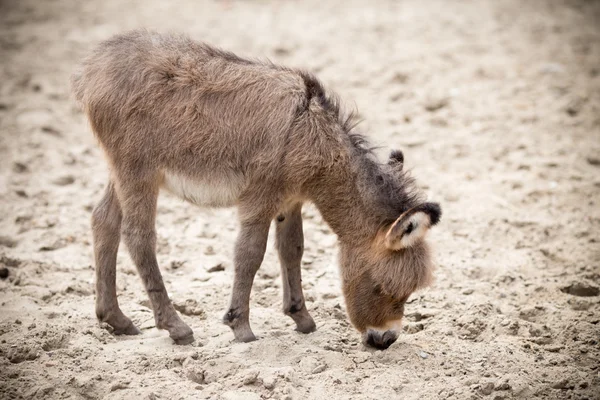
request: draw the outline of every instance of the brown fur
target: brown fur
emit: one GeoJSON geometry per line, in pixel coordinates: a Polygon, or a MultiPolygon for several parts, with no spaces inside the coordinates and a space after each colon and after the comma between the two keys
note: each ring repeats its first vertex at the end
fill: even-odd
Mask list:
{"type": "Polygon", "coordinates": [[[146,288],[154,310],[157,327],[167,329],[178,344],[193,340],[192,331],[178,316],[168,298],[155,257],[155,220],[157,196],[161,187],[168,187],[194,203],[204,195],[193,192],[203,183],[214,190],[205,206],[235,205],[239,208],[240,230],[235,247],[235,274],[231,305],[224,319],[239,340],[247,341],[255,338],[248,321],[250,294],[253,278],[263,259],[270,222],[277,217],[277,246],[282,268],[285,313],[293,318],[301,332],[312,332],[316,327],[306,308],[301,286],[300,265],[303,249],[301,210],[303,201],[313,201],[340,240],[342,281],[350,318],[359,331],[401,318],[404,301],[413,291],[428,284],[432,275],[428,249],[420,236],[411,247],[391,251],[384,238],[397,242],[408,233],[390,229],[401,214],[405,219],[418,212],[433,225],[439,218],[439,206],[428,207],[413,191],[413,182],[402,170],[403,154],[395,152],[387,164],[380,164],[366,144],[365,139],[352,131],[354,120],[343,116],[335,96],[326,93],[319,81],[310,74],[264,62],[247,60],[179,35],[165,35],[139,30],[115,36],[99,46],[72,77],[72,86],[109,161],[111,175],[104,197],[92,213],[97,279],[96,315],[120,333],[133,334],[139,332],[118,307],[115,285],[116,254],[121,233],[146,288]]]}

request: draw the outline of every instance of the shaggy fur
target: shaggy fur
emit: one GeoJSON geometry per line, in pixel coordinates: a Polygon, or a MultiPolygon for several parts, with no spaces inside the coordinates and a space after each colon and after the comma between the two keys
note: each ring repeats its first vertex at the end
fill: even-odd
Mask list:
{"type": "Polygon", "coordinates": [[[400,319],[407,295],[430,282],[431,266],[428,249],[421,236],[409,242],[411,246],[387,248],[385,237],[412,234],[390,229],[401,215],[405,218],[414,212],[427,212],[431,223],[439,219],[440,207],[426,206],[413,189],[413,180],[402,171],[402,152],[394,152],[386,165],[377,161],[365,138],[353,130],[357,120],[344,114],[336,96],[327,92],[316,78],[308,73],[260,61],[245,59],[180,35],[162,35],[142,29],[118,35],[100,44],[71,79],[74,95],[83,108],[112,170],[106,192],[92,215],[97,280],[96,310],[98,318],[112,326],[117,333],[133,334],[139,332],[118,306],[115,285],[115,260],[121,234],[138,269],[153,306],[157,327],[167,329],[178,344],[193,341],[192,330],[178,317],[168,297],[155,257],[155,218],[158,193],[163,187],[190,201],[203,206],[238,206],[241,229],[235,246],[235,274],[231,304],[224,318],[238,340],[246,341],[255,339],[248,321],[250,293],[254,276],[262,261],[270,223],[277,217],[277,246],[281,260],[284,295],[284,312],[295,320],[299,331],[310,332],[316,327],[306,308],[301,286],[300,265],[303,249],[301,203],[312,200],[340,240],[342,280],[351,321],[361,331],[400,319]]]}

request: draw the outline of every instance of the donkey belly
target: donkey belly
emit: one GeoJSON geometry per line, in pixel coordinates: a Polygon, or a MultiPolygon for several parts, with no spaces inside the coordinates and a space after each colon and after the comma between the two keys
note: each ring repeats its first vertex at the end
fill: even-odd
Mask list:
{"type": "Polygon", "coordinates": [[[197,178],[188,176],[170,171],[165,171],[164,176],[163,187],[177,196],[189,202],[199,206],[214,207],[229,207],[235,205],[244,187],[244,180],[242,175],[238,173],[232,172],[213,174],[204,178],[197,178]]]}

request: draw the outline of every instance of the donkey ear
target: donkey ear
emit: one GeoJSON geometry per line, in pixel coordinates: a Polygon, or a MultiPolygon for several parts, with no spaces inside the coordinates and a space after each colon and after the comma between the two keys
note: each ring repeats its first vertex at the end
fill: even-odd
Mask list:
{"type": "Polygon", "coordinates": [[[441,209],[438,203],[424,203],[403,213],[392,225],[388,231],[385,238],[385,243],[387,248],[393,250],[398,250],[412,246],[424,237],[429,228],[439,222],[441,215],[441,209]]]}
{"type": "Polygon", "coordinates": [[[403,164],[404,160],[404,156],[402,151],[400,150],[393,150],[390,155],[389,159],[388,164],[393,165],[399,164],[403,164]]]}

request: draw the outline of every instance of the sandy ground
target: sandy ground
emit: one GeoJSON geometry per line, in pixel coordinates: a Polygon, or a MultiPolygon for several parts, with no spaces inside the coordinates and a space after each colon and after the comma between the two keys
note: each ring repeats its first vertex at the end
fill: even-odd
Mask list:
{"type": "Polygon", "coordinates": [[[308,1],[66,1],[6,0],[0,2],[0,266],[9,276],[0,280],[0,398],[214,399],[477,399],[600,399],[600,205],[600,2],[590,1],[308,1]],[[69,96],[68,78],[78,60],[97,42],[123,30],[141,26],[180,31],[248,56],[266,56],[279,63],[310,69],[361,113],[374,144],[405,150],[406,162],[429,197],[443,203],[444,221],[430,234],[438,266],[434,286],[412,296],[406,308],[405,331],[389,351],[374,351],[363,346],[347,319],[337,271],[336,240],[313,206],[304,207],[306,248],[303,266],[304,289],[319,331],[308,336],[294,332],[292,320],[283,315],[278,261],[272,245],[254,284],[250,321],[260,340],[247,344],[235,343],[230,329],[220,323],[228,302],[232,280],[232,244],[237,231],[235,210],[203,210],[164,194],[160,199],[158,223],[158,257],[172,298],[196,333],[196,344],[176,347],[165,332],[157,330],[137,273],[124,249],[120,249],[118,283],[121,307],[144,332],[140,337],[114,337],[95,321],[89,218],[94,203],[100,199],[108,169],[81,112],[69,96]],[[225,270],[208,272],[220,263],[225,270]]]}

